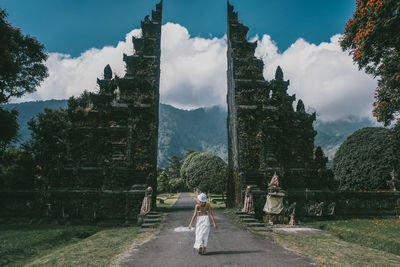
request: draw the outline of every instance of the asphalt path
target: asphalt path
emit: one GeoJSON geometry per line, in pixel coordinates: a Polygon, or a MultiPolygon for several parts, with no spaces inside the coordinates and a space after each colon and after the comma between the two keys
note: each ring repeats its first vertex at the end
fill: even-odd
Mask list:
{"type": "Polygon", "coordinates": [[[182,193],[174,206],[172,211],[168,213],[163,226],[160,232],[156,237],[145,243],[136,247],[120,262],[120,266],[161,266],[165,267],[174,266],[297,266],[309,266],[313,265],[310,260],[300,257],[294,253],[285,249],[273,242],[271,238],[266,237],[252,233],[236,222],[228,215],[224,214],[222,210],[213,210],[214,215],[218,228],[215,229],[211,226],[207,250],[207,255],[199,255],[196,249],[193,248],[195,237],[194,227],[189,231],[187,227],[193,214],[196,202],[186,193],[182,193]]]}

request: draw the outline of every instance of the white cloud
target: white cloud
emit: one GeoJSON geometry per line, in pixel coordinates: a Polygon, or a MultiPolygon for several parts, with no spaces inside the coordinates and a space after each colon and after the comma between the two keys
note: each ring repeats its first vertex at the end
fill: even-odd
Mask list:
{"type": "Polygon", "coordinates": [[[162,46],[161,61],[160,94],[161,102],[185,109],[217,105],[226,107],[226,40],[217,38],[207,39],[196,37],[191,38],[186,28],[176,24],[168,23],[163,26],[161,46],[162,46]]]}
{"type": "MultiPolygon", "coordinates": [[[[275,69],[279,64],[282,68],[286,79],[290,79],[289,94],[295,93],[298,99],[303,99],[305,105],[314,108],[323,120],[333,120],[349,116],[370,117],[373,99],[373,92],[376,86],[376,81],[357,68],[348,54],[342,51],[338,43],[339,35],[332,36],[330,42],[317,45],[309,43],[302,39],[298,40],[282,53],[278,53],[278,48],[268,35],[263,35],[260,41],[257,35],[252,40],[259,40],[255,55],[264,60],[264,77],[269,80],[274,77],[275,69]]],[[[170,104],[185,109],[217,105],[226,108],[226,37],[218,38],[209,38],[191,37],[186,28],[178,24],[166,23],[162,28],[160,94],[162,103],[170,104]]],[[[136,29],[127,34],[125,40],[118,43],[116,47],[110,46],[99,49],[91,49],[74,58],[68,55],[56,53],[50,53],[47,63],[49,70],[49,76],[38,89],[36,93],[24,96],[20,101],[52,99],[63,99],[73,96],[78,96],[83,90],[96,91],[96,78],[102,77],[104,65],[110,64],[113,72],[120,76],[124,75],[125,66],[122,57],[122,53],[133,54],[133,47],[131,37],[141,35],[140,30],[136,29]]]]}
{"type": "Polygon", "coordinates": [[[352,58],[347,53],[342,51],[338,42],[341,35],[335,35],[331,38],[329,43],[324,42],[318,45],[311,44],[302,39],[299,39],[280,55],[277,47],[268,35],[264,35],[259,42],[255,55],[264,60],[264,77],[267,79],[273,79],[276,68],[279,64],[283,70],[284,74],[284,79],[290,79],[289,94],[296,94],[297,99],[302,99],[307,107],[309,106],[316,110],[320,120],[330,121],[351,116],[354,117],[371,117],[373,94],[377,84],[376,80],[359,70],[357,66],[353,64],[352,58]]]}
{"type": "Polygon", "coordinates": [[[49,72],[49,76],[41,85],[35,93],[22,97],[21,101],[41,100],[52,99],[65,99],[71,96],[79,96],[84,90],[93,91],[97,91],[97,86],[96,82],[98,77],[102,78],[104,67],[109,63],[113,72],[120,76],[124,75],[125,66],[123,60],[123,53],[133,54],[132,36],[140,36],[141,30],[135,29],[126,35],[126,40],[118,43],[116,47],[108,46],[99,49],[93,48],[84,52],[78,57],[71,57],[70,55],[57,53],[50,53],[46,63],[49,72]]]}

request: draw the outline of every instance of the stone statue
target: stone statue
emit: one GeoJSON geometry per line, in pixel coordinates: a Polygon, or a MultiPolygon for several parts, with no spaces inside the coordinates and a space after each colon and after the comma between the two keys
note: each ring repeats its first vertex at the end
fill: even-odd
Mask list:
{"type": "Polygon", "coordinates": [[[266,202],[263,210],[266,214],[265,218],[264,216],[264,221],[268,222],[271,226],[272,225],[277,221],[283,221],[281,220],[280,220],[278,215],[283,215],[282,211],[284,210],[284,205],[283,200],[286,195],[286,192],[279,187],[279,181],[278,176],[275,171],[274,174],[271,179],[270,183],[268,185],[268,193],[266,198],[266,202]]]}
{"type": "Polygon", "coordinates": [[[152,192],[153,192],[152,187],[148,187],[145,193],[145,196],[142,202],[142,204],[141,208],[140,213],[144,215],[148,214],[150,212],[151,208],[152,192]]]}
{"type": "Polygon", "coordinates": [[[244,205],[242,211],[248,214],[254,214],[254,203],[252,195],[252,188],[249,184],[246,189],[245,196],[244,205]]]}

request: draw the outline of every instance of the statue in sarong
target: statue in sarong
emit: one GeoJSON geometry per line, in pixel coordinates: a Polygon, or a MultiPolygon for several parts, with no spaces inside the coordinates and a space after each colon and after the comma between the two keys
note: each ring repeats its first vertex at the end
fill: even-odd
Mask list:
{"type": "Polygon", "coordinates": [[[150,212],[151,208],[152,190],[153,192],[152,187],[148,187],[145,193],[145,196],[142,202],[141,211],[140,209],[140,214],[146,215],[147,214],[150,212]]]}
{"type": "Polygon", "coordinates": [[[245,198],[243,207],[242,212],[244,212],[248,214],[254,214],[254,203],[252,195],[252,187],[249,185],[248,185],[245,192],[245,198]]]}

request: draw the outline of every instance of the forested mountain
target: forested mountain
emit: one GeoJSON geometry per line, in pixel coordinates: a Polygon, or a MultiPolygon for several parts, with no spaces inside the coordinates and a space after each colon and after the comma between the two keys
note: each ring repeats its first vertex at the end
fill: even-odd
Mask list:
{"type": "MultiPolygon", "coordinates": [[[[185,149],[192,149],[198,151],[202,151],[217,155],[227,161],[227,125],[226,123],[227,111],[219,107],[203,108],[188,111],[175,108],[169,105],[160,104],[158,162],[160,166],[165,166],[168,157],[173,155],[182,156],[185,149]]],[[[323,148],[325,153],[331,160],[338,148],[348,135],[361,128],[374,125],[369,119],[361,119],[349,118],[349,119],[330,122],[317,121],[314,127],[318,133],[315,139],[315,143],[323,148]]],[[[60,108],[67,108],[67,100],[49,100],[45,101],[28,102],[16,104],[7,104],[3,106],[8,109],[16,108],[19,112],[18,120],[20,127],[20,137],[19,144],[30,138],[30,132],[27,126],[27,122],[47,107],[55,109],[60,108]]]]}

